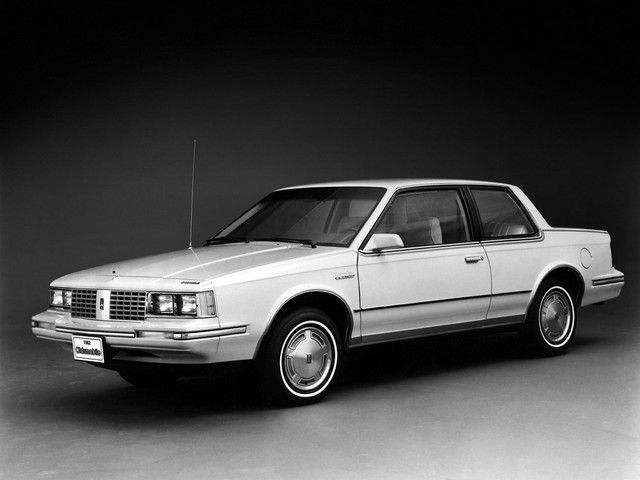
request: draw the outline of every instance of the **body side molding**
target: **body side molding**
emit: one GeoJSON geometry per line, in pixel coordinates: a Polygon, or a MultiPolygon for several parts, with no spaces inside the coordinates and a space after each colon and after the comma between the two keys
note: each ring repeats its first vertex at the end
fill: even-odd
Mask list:
{"type": "Polygon", "coordinates": [[[397,340],[418,338],[443,334],[461,332],[519,324],[524,321],[524,315],[515,315],[517,316],[501,317],[476,321],[447,325],[441,325],[410,330],[405,330],[373,335],[363,336],[359,342],[350,342],[350,347],[380,343],[397,340]]]}

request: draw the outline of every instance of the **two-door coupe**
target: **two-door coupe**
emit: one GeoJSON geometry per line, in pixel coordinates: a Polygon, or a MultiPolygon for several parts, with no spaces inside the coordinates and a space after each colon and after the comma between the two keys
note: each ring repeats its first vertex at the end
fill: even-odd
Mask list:
{"type": "Polygon", "coordinates": [[[609,234],[605,231],[550,227],[538,210],[519,188],[507,184],[457,180],[374,180],[319,184],[280,189],[266,196],[202,246],[103,266],[64,276],[51,283],[49,309],[32,317],[32,332],[39,338],[57,341],[72,350],[74,358],[118,371],[124,379],[135,385],[147,386],[174,382],[184,367],[253,359],[258,372],[257,380],[266,398],[277,403],[302,404],[316,401],[327,392],[341,364],[345,349],[375,343],[459,331],[496,327],[517,329],[529,348],[538,354],[551,355],[565,351],[574,334],[577,307],[604,302],[620,295],[625,276],[613,267],[609,234]]]}

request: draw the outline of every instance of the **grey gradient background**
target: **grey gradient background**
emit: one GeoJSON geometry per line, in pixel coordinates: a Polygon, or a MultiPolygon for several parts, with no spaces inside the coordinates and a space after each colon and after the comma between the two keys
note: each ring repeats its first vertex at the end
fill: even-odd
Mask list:
{"type": "Polygon", "coordinates": [[[45,305],[45,296],[36,304],[33,291],[45,292],[48,282],[66,272],[122,259],[185,247],[187,241],[191,140],[199,140],[194,224],[196,244],[205,241],[247,206],[274,188],[305,182],[384,177],[454,177],[512,182],[522,187],[552,225],[606,228],[613,234],[615,262],[627,271],[636,258],[640,135],[640,94],[638,87],[640,49],[635,41],[637,17],[631,12],[534,6],[525,9],[489,4],[394,8],[386,3],[359,4],[295,2],[286,6],[261,8],[241,2],[223,9],[206,3],[160,10],[110,3],[48,6],[16,3],[5,7],[7,57],[1,149],[2,247],[3,294],[12,325],[21,326],[31,311],[45,305]]]}
{"type": "MultiPolygon", "coordinates": [[[[13,390],[2,399],[10,412],[26,394],[18,388],[27,373],[14,367],[22,361],[14,346],[33,351],[42,347],[29,333],[29,317],[46,308],[48,283],[60,275],[92,266],[186,247],[192,138],[199,139],[193,238],[199,245],[256,200],[276,187],[309,182],[382,177],[441,177],[506,181],[521,186],[552,225],[603,228],[612,233],[615,264],[628,275],[622,305],[635,305],[640,165],[640,48],[637,37],[640,26],[637,11],[607,10],[601,5],[577,10],[552,3],[517,7],[489,2],[444,2],[447,6],[396,5],[392,2],[344,3],[293,2],[259,6],[243,2],[171,5],[111,3],[42,3],[2,2],[3,92],[0,126],[0,303],[3,307],[0,342],[3,374],[13,390]]],[[[80,416],[103,406],[104,392],[95,394],[80,416]]],[[[631,316],[622,322],[621,332],[637,334],[631,316]]],[[[106,393],[108,400],[137,402],[141,398],[106,393]]],[[[171,401],[155,413],[158,420],[171,410],[171,401]]],[[[479,357],[463,353],[462,362],[472,365],[479,357]]]]}

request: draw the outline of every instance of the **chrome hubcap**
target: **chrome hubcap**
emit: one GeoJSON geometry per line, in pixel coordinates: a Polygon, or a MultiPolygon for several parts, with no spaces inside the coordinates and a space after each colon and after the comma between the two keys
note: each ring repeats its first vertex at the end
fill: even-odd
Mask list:
{"type": "Polygon", "coordinates": [[[540,324],[542,333],[547,341],[553,344],[561,343],[571,331],[573,312],[570,299],[561,291],[553,290],[546,295],[541,305],[540,312],[540,324]]]}
{"type": "Polygon", "coordinates": [[[313,389],[323,382],[331,370],[334,358],[332,342],[326,332],[318,328],[309,326],[305,326],[294,331],[288,336],[283,349],[282,367],[287,380],[291,385],[300,390],[309,390],[313,389]]]}

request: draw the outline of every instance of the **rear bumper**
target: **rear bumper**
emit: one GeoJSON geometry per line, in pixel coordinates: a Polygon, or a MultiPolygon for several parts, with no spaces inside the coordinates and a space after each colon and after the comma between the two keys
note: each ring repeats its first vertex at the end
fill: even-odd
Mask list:
{"type": "Polygon", "coordinates": [[[101,337],[108,348],[109,359],[115,361],[166,364],[206,364],[251,359],[255,349],[254,336],[248,334],[248,325],[233,325],[221,327],[216,319],[199,319],[193,322],[180,324],[176,322],[107,322],[91,320],[71,319],[66,312],[48,310],[32,317],[32,333],[39,338],[57,342],[71,350],[72,336],[77,335],[101,337]]]}
{"type": "Polygon", "coordinates": [[[616,269],[611,269],[613,270],[605,275],[594,276],[591,280],[591,284],[586,286],[583,298],[582,305],[586,305],[598,303],[618,297],[621,292],[625,282],[624,274],[616,269]]]}

